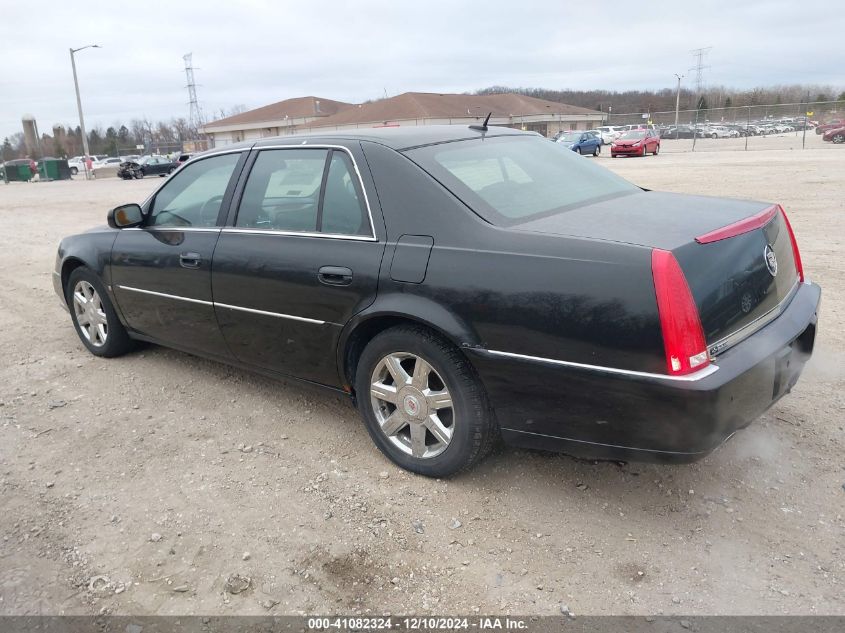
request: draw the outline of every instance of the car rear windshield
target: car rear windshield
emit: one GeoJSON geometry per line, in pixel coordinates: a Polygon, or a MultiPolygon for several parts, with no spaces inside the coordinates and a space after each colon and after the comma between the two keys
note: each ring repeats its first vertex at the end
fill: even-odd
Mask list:
{"type": "Polygon", "coordinates": [[[624,134],[621,139],[625,140],[640,139],[645,137],[646,132],[642,130],[633,130],[624,134]]]}
{"type": "Polygon", "coordinates": [[[526,135],[485,138],[426,146],[406,151],[407,155],[451,191],[481,217],[494,225],[509,226],[603,200],[640,191],[637,187],[585,157],[580,156],[566,147],[539,137],[526,135]]]}

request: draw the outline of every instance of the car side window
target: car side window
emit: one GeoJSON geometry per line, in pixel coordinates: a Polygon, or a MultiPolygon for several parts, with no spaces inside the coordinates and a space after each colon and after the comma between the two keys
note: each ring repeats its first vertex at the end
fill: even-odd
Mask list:
{"type": "Polygon", "coordinates": [[[158,227],[215,227],[224,195],[235,168],[241,156],[239,152],[209,157],[190,164],[173,176],[155,196],[146,225],[158,227]]]}
{"type": "Polygon", "coordinates": [[[353,164],[349,156],[344,151],[333,151],[326,179],[324,197],[317,229],[328,234],[359,235],[371,235],[371,230],[358,178],[355,174],[353,164]]]}
{"type": "Polygon", "coordinates": [[[328,151],[324,149],[281,149],[260,151],[248,177],[240,203],[235,226],[241,228],[310,232],[316,231],[321,187],[328,151]]]}
{"type": "Polygon", "coordinates": [[[370,227],[360,184],[349,156],[343,151],[312,148],[265,150],[260,152],[251,170],[244,189],[235,223],[235,227],[309,233],[320,232],[328,234],[357,235],[370,235],[370,227]]]}

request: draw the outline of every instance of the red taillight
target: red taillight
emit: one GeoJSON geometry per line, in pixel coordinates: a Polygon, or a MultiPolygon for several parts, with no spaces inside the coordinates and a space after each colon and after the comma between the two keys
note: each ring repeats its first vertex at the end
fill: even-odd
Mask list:
{"type": "Polygon", "coordinates": [[[802,283],[804,280],[804,274],[802,261],[795,236],[787,216],[782,206],[777,205],[777,209],[781,212],[783,219],[788,231],[791,242],[794,260],[798,277],[802,283]]]}
{"type": "Polygon", "coordinates": [[[706,367],[710,362],[699,314],[683,272],[673,254],[669,251],[654,249],[652,253],[652,271],[663,338],[668,371],[672,375],[683,375],[706,367]]]}
{"type": "Polygon", "coordinates": [[[766,209],[759,213],[734,223],[720,228],[695,238],[695,241],[701,244],[705,244],[722,240],[746,233],[762,227],[772,220],[780,207],[776,205],[766,209]]]}

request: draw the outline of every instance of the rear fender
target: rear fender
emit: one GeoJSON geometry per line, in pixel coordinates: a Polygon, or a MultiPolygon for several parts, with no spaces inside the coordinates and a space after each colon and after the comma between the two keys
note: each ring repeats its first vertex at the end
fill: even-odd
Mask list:
{"type": "MultiPolygon", "coordinates": [[[[338,373],[345,388],[349,386],[348,365],[350,358],[350,346],[361,332],[376,322],[383,322],[386,328],[401,321],[420,324],[437,332],[459,348],[477,347],[481,346],[480,338],[474,328],[466,321],[440,304],[426,297],[397,292],[386,294],[380,294],[375,302],[365,310],[357,314],[346,323],[339,338],[336,354],[338,373]]],[[[368,331],[368,340],[381,330],[379,328],[372,332],[368,331]]]]}

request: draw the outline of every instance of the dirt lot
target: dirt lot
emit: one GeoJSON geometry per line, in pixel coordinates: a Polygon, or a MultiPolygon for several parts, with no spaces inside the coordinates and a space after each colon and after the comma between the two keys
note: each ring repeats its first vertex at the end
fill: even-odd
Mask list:
{"type": "Polygon", "coordinates": [[[53,260],[60,237],[102,222],[109,206],[144,198],[160,179],[0,185],[0,279],[4,308],[0,313],[0,534],[0,613],[240,614],[336,612],[559,614],[563,603],[577,614],[845,614],[845,442],[845,306],[842,258],[845,229],[845,148],[800,151],[671,153],[668,142],[661,157],[598,160],[644,187],[781,201],[790,213],[809,276],[825,288],[815,357],[793,394],[707,459],[690,466],[590,463],[559,455],[502,448],[474,471],[449,481],[427,480],[396,469],[375,450],[352,408],[336,397],[152,346],[116,360],[100,360],[85,352],[50,286],[53,260]],[[251,579],[244,592],[231,585],[234,574],[251,579]]]}

